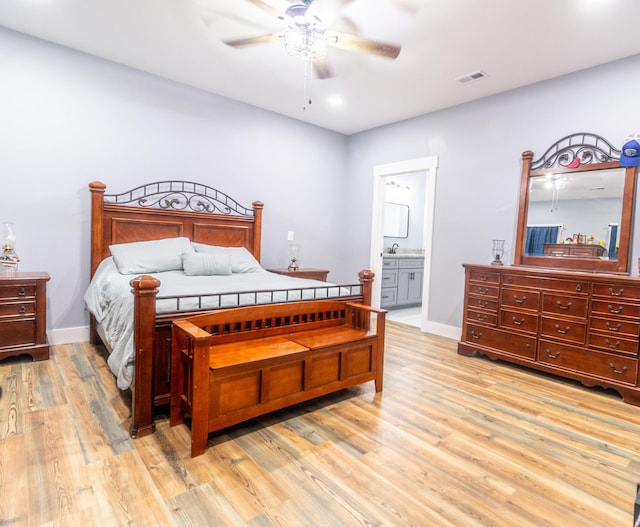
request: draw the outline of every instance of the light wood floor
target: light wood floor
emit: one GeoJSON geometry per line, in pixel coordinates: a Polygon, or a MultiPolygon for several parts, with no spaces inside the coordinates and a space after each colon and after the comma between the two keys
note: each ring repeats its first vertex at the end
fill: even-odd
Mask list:
{"type": "Polygon", "coordinates": [[[385,390],[375,395],[372,383],[235,427],[226,433],[211,437],[205,456],[189,458],[189,430],[183,425],[171,429],[166,418],[160,418],[156,435],[133,441],[126,434],[128,403],[117,390],[101,350],[83,343],[53,347],[50,361],[8,360],[0,364],[0,526],[253,526],[492,526],[631,527],[636,484],[640,479],[640,409],[623,403],[618,396],[485,359],[458,357],[454,341],[421,334],[416,328],[389,322],[386,353],[385,390]]]}

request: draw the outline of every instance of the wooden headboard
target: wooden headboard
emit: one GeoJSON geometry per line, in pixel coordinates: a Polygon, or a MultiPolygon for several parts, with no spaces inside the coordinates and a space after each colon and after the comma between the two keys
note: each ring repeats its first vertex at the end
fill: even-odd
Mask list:
{"type": "Polygon", "coordinates": [[[262,214],[263,202],[254,201],[251,208],[244,207],[222,192],[205,185],[182,181],[162,181],[141,186],[120,194],[105,194],[106,185],[100,182],[92,182],[88,185],[91,192],[91,276],[92,278],[100,262],[110,255],[109,246],[113,244],[152,240],[182,236],[188,237],[191,241],[222,246],[245,246],[260,262],[262,214]]]}

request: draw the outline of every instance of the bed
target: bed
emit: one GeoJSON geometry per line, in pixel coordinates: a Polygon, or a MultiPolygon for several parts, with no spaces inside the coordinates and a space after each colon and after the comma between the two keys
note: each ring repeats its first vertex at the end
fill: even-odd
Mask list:
{"type": "Polygon", "coordinates": [[[91,202],[91,283],[84,296],[90,313],[90,338],[93,343],[103,342],[109,352],[108,363],[117,378],[119,388],[132,390],[130,435],[137,438],[155,431],[154,408],[170,402],[171,368],[171,325],[174,320],[217,309],[251,305],[337,298],[370,305],[373,274],[369,269],[359,272],[357,284],[334,284],[269,273],[260,266],[262,214],[263,204],[257,200],[251,207],[243,206],[225,194],[207,185],[184,181],[162,181],[144,185],[118,194],[106,194],[106,185],[100,182],[90,182],[91,202]],[[176,251],[180,256],[180,269],[176,263],[176,251]]]}

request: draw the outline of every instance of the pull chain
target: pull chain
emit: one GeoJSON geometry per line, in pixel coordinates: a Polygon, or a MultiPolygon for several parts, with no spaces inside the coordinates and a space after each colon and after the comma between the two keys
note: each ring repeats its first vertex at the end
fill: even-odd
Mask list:
{"type": "Polygon", "coordinates": [[[306,111],[307,105],[311,106],[312,102],[310,94],[311,88],[312,73],[311,64],[311,60],[305,58],[304,63],[304,75],[303,98],[303,104],[302,109],[306,111]]]}

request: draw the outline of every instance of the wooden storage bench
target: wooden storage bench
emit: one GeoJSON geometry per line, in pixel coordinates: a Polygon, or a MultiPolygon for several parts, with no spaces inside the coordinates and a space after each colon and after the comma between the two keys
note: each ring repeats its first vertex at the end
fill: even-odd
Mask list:
{"type": "Polygon", "coordinates": [[[350,302],[320,300],[237,308],[188,317],[173,322],[170,425],[174,426],[183,422],[185,416],[191,416],[191,456],[204,453],[209,433],[278,409],[372,380],[378,392],[382,390],[383,376],[385,311],[350,302]],[[372,314],[376,315],[372,325],[372,314]]]}

